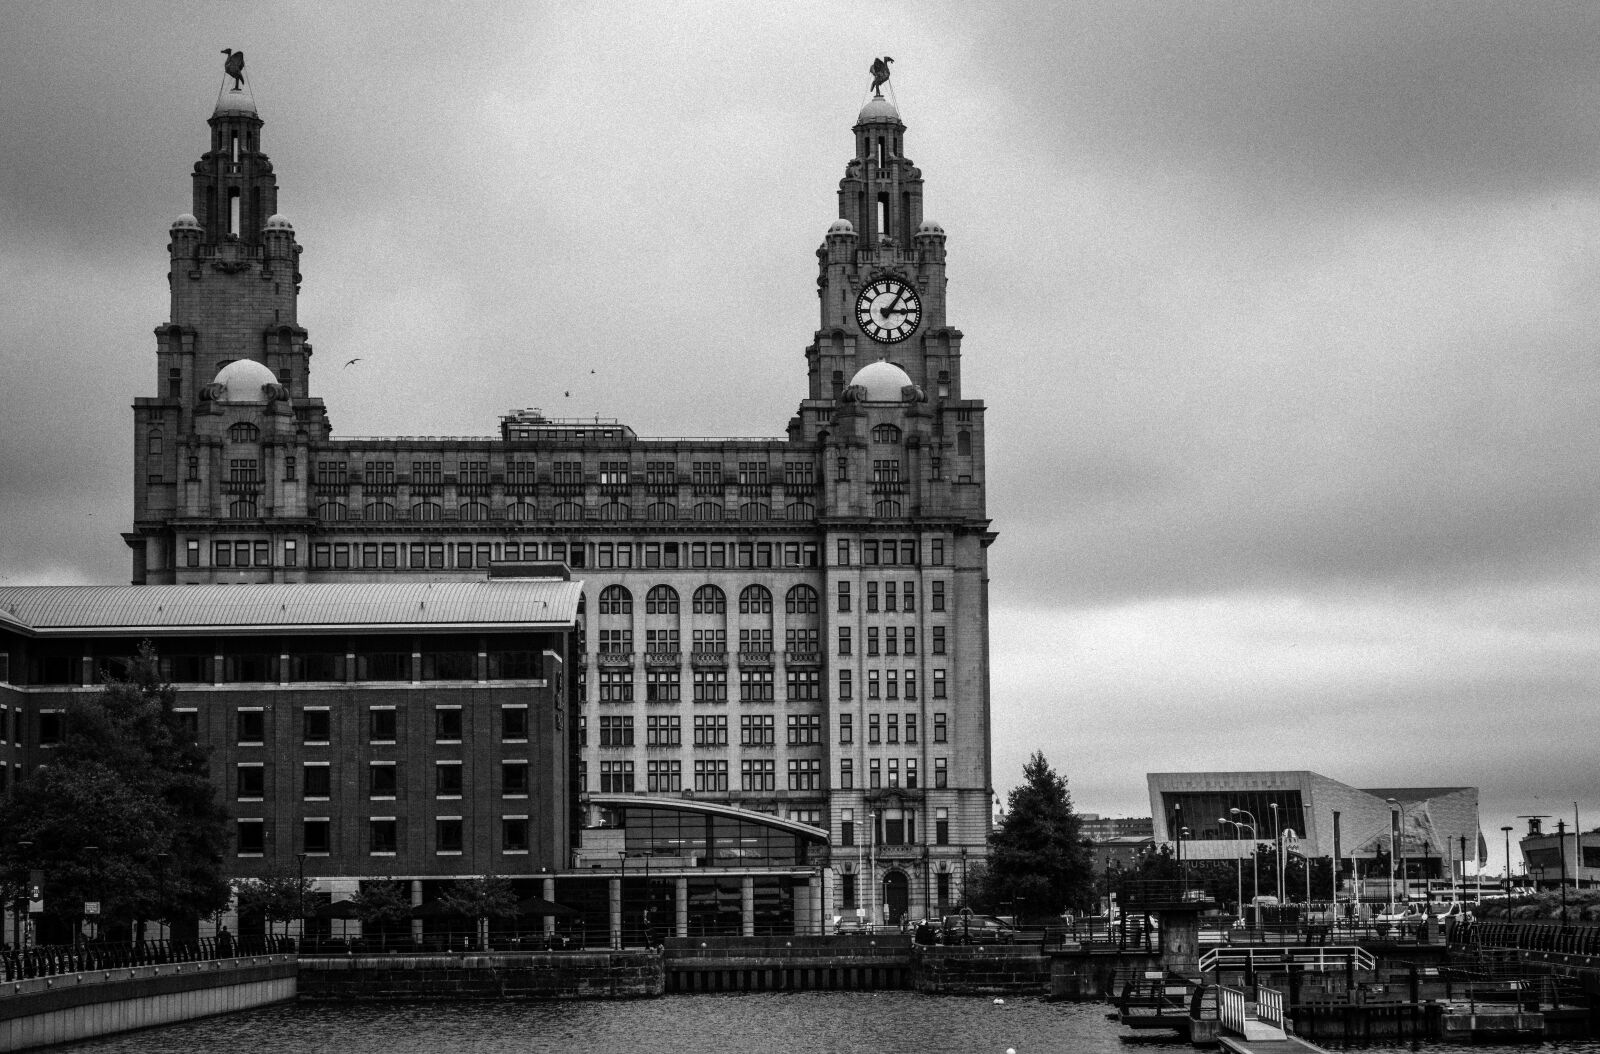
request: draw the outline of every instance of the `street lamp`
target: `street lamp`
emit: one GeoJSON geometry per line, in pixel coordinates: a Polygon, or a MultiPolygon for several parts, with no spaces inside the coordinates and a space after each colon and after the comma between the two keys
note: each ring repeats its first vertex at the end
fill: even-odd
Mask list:
{"type": "Polygon", "coordinates": [[[1190,837],[1190,829],[1184,825],[1176,830],[1178,853],[1178,863],[1180,871],[1180,883],[1182,892],[1187,892],[1187,871],[1183,853],[1183,843],[1185,838],[1190,837]]]}
{"type": "Polygon", "coordinates": [[[1566,826],[1564,820],[1557,820],[1556,825],[1558,840],[1558,849],[1560,864],[1560,875],[1559,882],[1561,898],[1562,916],[1562,930],[1565,931],[1567,918],[1566,912],[1567,906],[1565,837],[1566,826]]]}
{"type": "Polygon", "coordinates": [[[618,851],[619,859],[619,895],[618,899],[619,911],[618,946],[619,950],[626,945],[624,937],[626,922],[626,905],[625,892],[626,866],[628,853],[626,849],[618,851]]]}
{"type": "Polygon", "coordinates": [[[308,854],[305,852],[295,853],[298,865],[297,898],[297,919],[299,926],[299,938],[303,942],[305,933],[304,874],[305,864],[308,854]]]}
{"type": "MultiPolygon", "coordinates": [[[[97,854],[99,850],[98,845],[87,845],[82,847],[83,852],[88,856],[89,885],[88,894],[95,897],[97,884],[95,862],[97,858],[92,854],[97,854]]],[[[94,934],[91,939],[98,940],[100,925],[100,905],[97,900],[93,903],[95,907],[94,934]]]]}
{"type": "Polygon", "coordinates": [[[969,907],[967,880],[967,867],[968,847],[964,845],[960,848],[961,868],[961,882],[960,901],[964,909],[969,907]]]}
{"type": "Polygon", "coordinates": [[[1258,822],[1255,816],[1248,810],[1235,807],[1231,807],[1229,811],[1231,816],[1243,815],[1249,817],[1248,825],[1235,819],[1234,823],[1241,828],[1248,827],[1251,833],[1251,848],[1253,891],[1253,902],[1256,906],[1257,915],[1256,920],[1259,924],[1259,862],[1256,856],[1256,846],[1259,840],[1258,822]]]}
{"type": "Polygon", "coordinates": [[[158,864],[159,892],[157,908],[158,914],[158,932],[163,940],[167,937],[166,909],[166,869],[171,856],[168,852],[157,853],[156,859],[158,864]]]}
{"type": "Polygon", "coordinates": [[[1280,905],[1287,905],[1287,899],[1283,875],[1284,871],[1282,826],[1279,814],[1279,805],[1272,801],[1269,805],[1273,815],[1273,827],[1275,838],[1276,860],[1276,879],[1275,892],[1278,896],[1280,905]]]}
{"type": "MultiPolygon", "coordinates": [[[[1242,919],[1243,914],[1242,893],[1242,853],[1236,857],[1236,910],[1242,919]]],[[[1217,823],[1222,824],[1232,824],[1236,829],[1236,835],[1242,838],[1242,831],[1238,830],[1242,825],[1228,817],[1219,817],[1217,823]]]]}
{"type": "Polygon", "coordinates": [[[1405,875],[1403,854],[1404,850],[1403,832],[1399,840],[1398,851],[1396,845],[1396,831],[1404,827],[1405,807],[1398,799],[1391,797],[1384,800],[1391,808],[1390,841],[1391,854],[1390,901],[1391,911],[1397,910],[1397,903],[1395,899],[1395,869],[1398,863],[1402,883],[1405,875]],[[1394,820],[1398,810],[1398,823],[1394,820]]]}
{"type": "Polygon", "coordinates": [[[1505,894],[1508,899],[1511,895],[1511,866],[1509,842],[1509,836],[1514,827],[1505,824],[1501,829],[1504,835],[1505,847],[1505,894]]]}

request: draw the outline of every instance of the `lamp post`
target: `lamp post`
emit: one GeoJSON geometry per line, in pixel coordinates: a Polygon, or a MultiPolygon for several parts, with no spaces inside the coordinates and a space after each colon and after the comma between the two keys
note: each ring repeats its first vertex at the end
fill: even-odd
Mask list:
{"type": "Polygon", "coordinates": [[[1404,805],[1397,799],[1392,797],[1384,800],[1391,808],[1390,840],[1391,856],[1390,906],[1392,911],[1397,910],[1397,903],[1395,899],[1395,870],[1398,863],[1402,885],[1405,881],[1403,831],[1397,848],[1396,829],[1403,829],[1405,813],[1404,805]],[[1395,818],[1398,812],[1398,823],[1395,818]]]}
{"type": "Polygon", "coordinates": [[[619,892],[618,903],[619,907],[618,944],[618,950],[625,946],[625,922],[626,916],[625,907],[626,903],[625,896],[626,865],[629,852],[625,850],[618,850],[619,860],[619,892]]]}
{"type": "Polygon", "coordinates": [[[1505,895],[1509,898],[1511,894],[1511,866],[1509,842],[1509,837],[1513,827],[1509,825],[1503,825],[1501,829],[1504,835],[1505,849],[1505,895]]]}
{"type": "Polygon", "coordinates": [[[158,939],[164,940],[167,935],[166,912],[166,870],[170,857],[170,853],[162,852],[157,855],[159,890],[157,907],[158,919],[158,939]]]}
{"type": "Polygon", "coordinates": [[[300,851],[296,856],[298,866],[297,893],[297,920],[299,929],[298,938],[303,942],[304,938],[305,922],[304,887],[305,880],[304,875],[305,864],[308,854],[300,851]]]}
{"type": "MultiPolygon", "coordinates": [[[[95,845],[87,845],[82,847],[83,852],[88,856],[88,865],[87,869],[89,873],[88,892],[90,896],[95,896],[97,874],[95,864],[99,847],[95,845]]],[[[95,907],[94,932],[92,939],[98,939],[100,925],[99,921],[100,913],[100,905],[97,900],[93,903],[95,907]]]]}
{"type": "MultiPolygon", "coordinates": [[[[1242,889],[1242,853],[1236,857],[1236,910],[1240,917],[1243,918],[1242,889]]],[[[1236,830],[1236,835],[1242,838],[1241,826],[1238,822],[1226,817],[1218,817],[1218,824],[1232,824],[1236,830]]]]}
{"type": "Polygon", "coordinates": [[[1559,882],[1561,898],[1562,917],[1562,929],[1565,930],[1567,918],[1566,914],[1567,904],[1566,872],[1565,833],[1566,826],[1564,820],[1557,820],[1556,825],[1558,840],[1558,849],[1560,865],[1560,871],[1559,882]]]}
{"type": "Polygon", "coordinates": [[[1272,810],[1276,857],[1276,879],[1275,892],[1279,899],[1280,906],[1287,903],[1287,896],[1283,887],[1284,883],[1283,872],[1284,872],[1282,826],[1279,814],[1279,805],[1275,802],[1271,802],[1268,807],[1272,810]]]}
{"type": "Polygon", "coordinates": [[[1238,808],[1229,808],[1230,816],[1244,815],[1250,818],[1248,824],[1235,820],[1236,825],[1242,828],[1248,827],[1251,833],[1251,848],[1253,891],[1253,902],[1256,906],[1257,914],[1256,922],[1259,922],[1259,862],[1256,855],[1256,846],[1259,840],[1258,824],[1255,816],[1249,810],[1238,808]]]}
{"type": "Polygon", "coordinates": [[[969,907],[969,901],[967,889],[967,866],[968,848],[964,845],[960,848],[961,868],[961,882],[960,901],[963,908],[969,907]]]}
{"type": "Polygon", "coordinates": [[[1181,892],[1187,892],[1187,872],[1183,852],[1183,840],[1190,835],[1189,827],[1183,826],[1177,829],[1176,836],[1178,851],[1178,862],[1180,873],[1180,886],[1181,892]]]}

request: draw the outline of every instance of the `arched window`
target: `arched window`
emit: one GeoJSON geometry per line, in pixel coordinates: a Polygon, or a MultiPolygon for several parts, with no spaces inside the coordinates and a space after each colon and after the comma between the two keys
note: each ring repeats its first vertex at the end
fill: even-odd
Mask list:
{"type": "Polygon", "coordinates": [[[791,588],[786,595],[786,614],[817,614],[819,606],[819,601],[817,591],[808,585],[800,584],[791,588]]]}
{"type": "Polygon", "coordinates": [[[258,440],[260,435],[259,427],[247,422],[239,422],[230,427],[228,431],[228,439],[232,442],[246,442],[258,440]]]}
{"type": "Polygon", "coordinates": [[[726,614],[726,600],[724,592],[718,587],[714,585],[705,585],[698,588],[693,595],[693,614],[726,614]]]}
{"type": "Polygon", "coordinates": [[[871,437],[874,442],[898,443],[902,436],[901,430],[895,425],[885,423],[874,427],[871,432],[871,437]]]}
{"type": "Polygon", "coordinates": [[[652,615],[659,614],[663,615],[679,613],[679,595],[672,587],[665,585],[658,585],[651,588],[647,594],[646,607],[646,613],[652,615]]]}
{"type": "Polygon", "coordinates": [[[752,585],[747,587],[740,593],[739,610],[740,614],[770,614],[772,610],[772,597],[770,591],[760,585],[752,585]]]}
{"type": "Polygon", "coordinates": [[[536,518],[536,507],[530,502],[517,502],[507,506],[507,520],[521,522],[530,521],[536,518]]]}
{"type": "Polygon", "coordinates": [[[694,516],[695,520],[719,521],[724,518],[724,509],[720,503],[712,502],[703,502],[695,505],[694,510],[694,516]]]}
{"type": "Polygon", "coordinates": [[[599,513],[602,520],[626,520],[631,518],[631,507],[625,503],[612,501],[606,503],[600,507],[599,513]]]}
{"type": "Polygon", "coordinates": [[[957,455],[970,455],[972,451],[971,448],[971,433],[967,431],[962,431],[957,434],[957,455]]]}
{"type": "Polygon", "coordinates": [[[347,519],[347,508],[344,503],[331,501],[319,504],[316,509],[317,518],[322,521],[343,521],[347,519]]]}
{"type": "Polygon", "coordinates": [[[675,504],[664,502],[656,502],[647,506],[647,520],[671,520],[677,518],[677,510],[675,504]]]}
{"type": "Polygon", "coordinates": [[[771,511],[769,505],[759,502],[748,502],[740,505],[740,519],[747,521],[767,520],[771,518],[771,511]]]}
{"type": "Polygon", "coordinates": [[[874,515],[879,518],[894,518],[902,515],[900,502],[886,499],[875,502],[874,515]]]}
{"type": "Polygon", "coordinates": [[[563,502],[557,504],[553,510],[553,516],[555,520],[574,521],[583,520],[583,505],[573,502],[563,502]]]}
{"type": "Polygon", "coordinates": [[[231,502],[229,508],[229,515],[233,518],[254,518],[258,515],[256,498],[246,495],[231,502]]]}
{"type": "Polygon", "coordinates": [[[433,502],[420,502],[413,505],[411,509],[411,519],[417,521],[437,521],[442,519],[443,511],[441,504],[433,502]]]}
{"type": "Polygon", "coordinates": [[[811,520],[816,518],[815,506],[807,502],[793,502],[786,507],[786,518],[790,520],[811,520]]]}
{"type": "Polygon", "coordinates": [[[489,518],[488,506],[480,502],[467,502],[460,505],[458,512],[458,518],[462,521],[478,522],[485,521],[489,518]]]}
{"type": "Polygon", "coordinates": [[[387,522],[395,519],[395,508],[393,504],[386,502],[373,502],[367,504],[363,511],[363,520],[377,522],[387,522]]]}
{"type": "Polygon", "coordinates": [[[601,593],[599,600],[599,615],[624,615],[632,613],[632,599],[631,594],[626,588],[619,585],[607,586],[601,593]]]}

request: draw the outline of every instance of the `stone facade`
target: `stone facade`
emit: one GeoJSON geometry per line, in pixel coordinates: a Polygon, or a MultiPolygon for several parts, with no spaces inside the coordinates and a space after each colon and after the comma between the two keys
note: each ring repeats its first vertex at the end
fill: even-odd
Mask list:
{"type": "Polygon", "coordinates": [[[946,321],[945,231],[922,217],[923,175],[904,154],[905,124],[881,97],[861,110],[838,196],[838,215],[818,252],[819,326],[805,352],[809,385],[783,436],[757,440],[645,440],[619,422],[553,420],[534,410],[501,418],[497,435],[473,438],[336,438],[309,376],[313,350],[296,312],[300,249],[279,205],[253,99],[225,91],[210,121],[210,148],[194,168],[194,210],[173,224],[170,246],[171,319],[157,330],[156,395],[135,400],[133,582],[140,583],[377,581],[402,576],[473,579],[500,562],[565,562],[586,585],[578,775],[584,790],[709,797],[824,827],[833,835],[829,898],[837,913],[936,914],[960,901],[965,858],[981,859],[991,820],[990,724],[984,404],[961,392],[961,333],[946,321]]]}

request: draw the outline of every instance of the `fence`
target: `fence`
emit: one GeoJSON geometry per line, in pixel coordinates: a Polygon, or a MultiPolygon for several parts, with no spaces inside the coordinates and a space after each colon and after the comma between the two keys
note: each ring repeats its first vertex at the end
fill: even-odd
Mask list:
{"type": "Polygon", "coordinates": [[[1280,1029],[1284,1028],[1284,997],[1280,991],[1259,985],[1256,990],[1257,1020],[1280,1029]]]}
{"type": "Polygon", "coordinates": [[[1600,926],[1589,924],[1573,924],[1550,920],[1529,920],[1525,921],[1460,923],[1451,928],[1450,943],[1469,946],[1510,948],[1524,950],[1583,955],[1600,955],[1600,926]]]}
{"type": "Polygon", "coordinates": [[[193,943],[180,943],[168,940],[152,940],[133,942],[87,942],[74,945],[46,946],[0,952],[0,980],[10,981],[92,971],[269,954],[294,953],[294,939],[282,937],[246,937],[229,939],[203,938],[193,943]]]}

